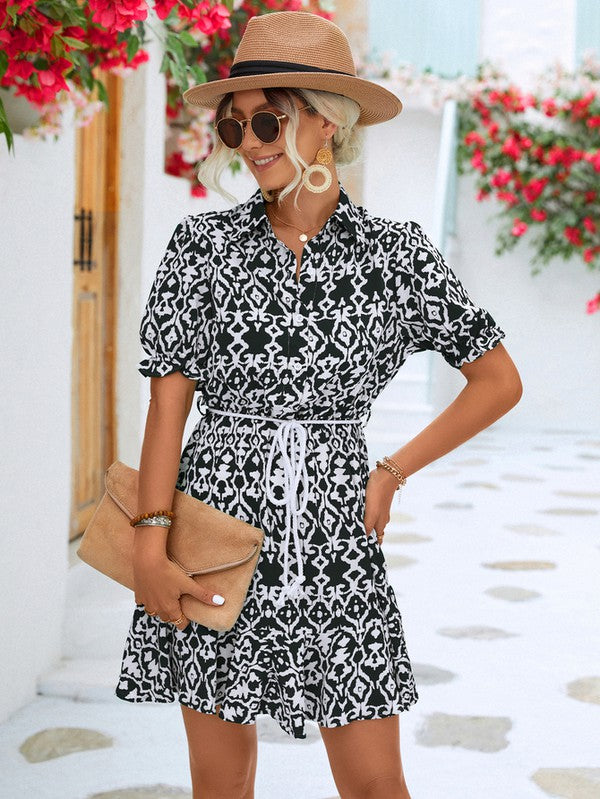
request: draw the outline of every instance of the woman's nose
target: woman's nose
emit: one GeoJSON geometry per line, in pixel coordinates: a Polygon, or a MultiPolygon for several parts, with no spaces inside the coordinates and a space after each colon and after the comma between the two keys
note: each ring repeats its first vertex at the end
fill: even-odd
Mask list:
{"type": "Polygon", "coordinates": [[[240,147],[244,149],[253,149],[262,145],[261,140],[256,135],[252,129],[250,121],[247,121],[243,123],[243,135],[240,147]]]}

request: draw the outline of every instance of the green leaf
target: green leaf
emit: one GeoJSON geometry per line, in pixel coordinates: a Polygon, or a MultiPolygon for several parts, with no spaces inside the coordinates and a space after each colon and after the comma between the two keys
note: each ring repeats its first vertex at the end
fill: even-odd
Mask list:
{"type": "Polygon", "coordinates": [[[1,97],[0,99],[0,134],[4,135],[6,140],[8,151],[14,153],[14,141],[13,136],[1,97]]]}
{"type": "Polygon", "coordinates": [[[8,64],[8,56],[4,50],[0,50],[0,78],[2,78],[6,71],[8,64]]]}
{"type": "Polygon", "coordinates": [[[73,37],[67,36],[63,36],[62,38],[65,43],[70,47],[79,50],[83,50],[88,49],[88,44],[77,39],[73,37]]]}
{"type": "Polygon", "coordinates": [[[132,36],[127,43],[127,59],[130,63],[139,49],[140,42],[137,36],[132,36]]]}
{"type": "Polygon", "coordinates": [[[192,35],[187,31],[183,30],[184,31],[179,32],[178,37],[179,39],[184,45],[192,47],[198,47],[199,45],[192,35]]]}
{"type": "Polygon", "coordinates": [[[189,66],[189,67],[192,74],[197,84],[203,83],[207,81],[207,77],[205,71],[201,68],[199,64],[193,64],[189,66]]]}
{"type": "Polygon", "coordinates": [[[97,88],[98,94],[99,99],[107,106],[109,105],[109,100],[108,95],[106,89],[104,85],[100,80],[94,79],[94,83],[97,88]]]}

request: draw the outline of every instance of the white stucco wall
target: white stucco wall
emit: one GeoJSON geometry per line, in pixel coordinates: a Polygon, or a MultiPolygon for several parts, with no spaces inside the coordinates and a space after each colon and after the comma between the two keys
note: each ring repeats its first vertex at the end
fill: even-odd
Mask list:
{"type": "Polygon", "coordinates": [[[73,214],[74,200],[74,132],[68,127],[59,142],[35,142],[15,136],[15,156],[8,155],[3,140],[0,144],[0,195],[3,199],[0,217],[0,293],[2,300],[0,351],[2,366],[2,455],[0,469],[2,557],[0,563],[1,604],[0,635],[3,653],[0,662],[0,720],[35,696],[37,676],[60,658],[60,631],[63,620],[71,490],[71,385],[73,214]]]}
{"type": "MultiPolygon", "coordinates": [[[[600,357],[598,345],[600,317],[585,314],[585,304],[600,288],[600,272],[591,273],[581,261],[556,259],[535,277],[531,275],[531,249],[524,238],[512,252],[499,257],[493,255],[497,226],[493,218],[500,206],[495,200],[477,203],[474,175],[459,178],[456,239],[450,241],[446,257],[476,302],[488,308],[507,334],[504,343],[520,369],[524,384],[523,400],[497,425],[514,428],[597,428],[600,424],[600,357]]],[[[368,130],[364,204],[371,212],[401,220],[413,219],[421,223],[426,233],[433,234],[432,211],[441,119],[440,114],[425,110],[416,98],[397,90],[405,106],[397,119],[368,130]]],[[[549,3],[483,3],[480,56],[498,62],[523,89],[532,85],[534,76],[555,60],[570,68],[574,62],[574,2],[564,0],[549,3]]],[[[435,413],[446,407],[465,383],[461,375],[446,364],[439,354],[432,354],[432,399],[435,413]]]]}

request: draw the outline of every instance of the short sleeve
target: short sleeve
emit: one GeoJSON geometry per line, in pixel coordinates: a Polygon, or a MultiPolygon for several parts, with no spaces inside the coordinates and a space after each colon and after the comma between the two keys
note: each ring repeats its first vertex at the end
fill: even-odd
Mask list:
{"type": "Polygon", "coordinates": [[[474,360],[495,346],[505,335],[489,312],[472,301],[462,283],[417,222],[409,221],[404,224],[405,237],[402,242],[403,255],[400,263],[398,291],[399,315],[408,353],[424,350],[437,350],[451,366],[457,368],[474,360]]]}
{"type": "Polygon", "coordinates": [[[195,390],[199,390],[205,378],[209,350],[208,327],[210,316],[210,284],[206,274],[205,257],[201,256],[193,230],[193,218],[188,216],[181,221],[175,229],[156,272],[147,300],[139,328],[140,341],[146,356],[139,362],[139,372],[143,375],[161,377],[176,371],[197,382],[195,390]]]}

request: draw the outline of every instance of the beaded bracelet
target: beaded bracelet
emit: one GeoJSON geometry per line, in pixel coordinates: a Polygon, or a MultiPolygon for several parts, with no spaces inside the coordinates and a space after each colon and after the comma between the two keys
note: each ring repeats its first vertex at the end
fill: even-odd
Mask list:
{"type": "Polygon", "coordinates": [[[150,518],[156,516],[166,516],[170,518],[174,518],[174,512],[169,510],[158,510],[151,512],[143,513],[139,514],[130,520],[130,526],[135,526],[135,524],[143,519],[150,518]]]}

